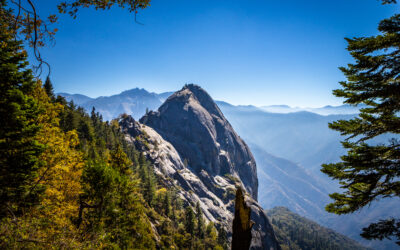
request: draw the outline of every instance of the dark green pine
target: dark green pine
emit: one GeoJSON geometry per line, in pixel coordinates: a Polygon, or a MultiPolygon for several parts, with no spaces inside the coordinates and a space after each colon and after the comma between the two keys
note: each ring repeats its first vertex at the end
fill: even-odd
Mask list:
{"type": "Polygon", "coordinates": [[[43,87],[45,90],[47,94],[51,99],[55,99],[55,97],[52,83],[49,76],[48,75],[44,84],[43,87]]]}
{"type": "MultiPolygon", "coordinates": [[[[36,82],[33,77],[31,70],[26,69],[28,63],[26,59],[26,53],[21,46],[21,42],[14,39],[11,26],[6,20],[2,19],[0,23],[0,130],[0,218],[10,211],[18,212],[19,207],[29,205],[36,201],[35,194],[39,189],[37,185],[34,189],[33,181],[37,175],[37,170],[40,164],[38,158],[43,149],[43,145],[39,144],[35,137],[40,128],[37,123],[38,117],[41,111],[38,106],[37,102],[30,95],[35,87],[36,82]]],[[[1,11],[5,11],[5,6],[1,4],[1,11]]]]}
{"type": "MultiPolygon", "coordinates": [[[[341,162],[322,165],[322,172],[339,181],[344,191],[343,193],[334,193],[329,196],[335,201],[326,207],[327,211],[339,214],[344,214],[356,211],[376,200],[381,198],[400,197],[400,143],[399,139],[400,128],[400,15],[395,15],[382,21],[379,26],[380,35],[368,37],[348,39],[348,50],[355,60],[353,64],[340,68],[348,80],[340,83],[343,88],[333,91],[334,95],[345,99],[345,103],[353,105],[363,104],[360,115],[353,119],[336,121],[330,124],[330,128],[339,131],[347,139],[341,143],[348,150],[347,155],[341,156],[341,162]],[[372,144],[369,140],[383,135],[391,137],[385,144],[372,144]]],[[[400,240],[400,221],[391,218],[372,224],[363,231],[362,236],[368,239],[380,239],[394,237],[400,240]]]]}

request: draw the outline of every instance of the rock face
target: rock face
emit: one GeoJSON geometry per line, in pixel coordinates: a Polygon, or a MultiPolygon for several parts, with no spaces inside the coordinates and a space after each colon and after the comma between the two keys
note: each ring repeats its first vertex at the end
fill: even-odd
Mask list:
{"type": "Polygon", "coordinates": [[[240,179],[243,183],[248,193],[257,201],[258,182],[255,161],[248,147],[240,137],[235,132],[218,107],[212,99],[203,89],[196,85],[191,84],[185,86],[183,89],[175,93],[167,99],[157,112],[150,112],[140,119],[140,122],[156,130],[160,135],[174,146],[181,156],[196,173],[204,171],[213,176],[223,176],[228,174],[240,179]]]}
{"type": "Polygon", "coordinates": [[[248,193],[245,197],[246,202],[251,209],[251,220],[255,222],[251,232],[252,236],[251,249],[280,249],[272,227],[264,211],[257,202],[257,190],[258,186],[255,161],[246,144],[239,138],[212,99],[206,92],[196,85],[187,85],[182,90],[175,93],[159,108],[158,112],[151,112],[146,115],[138,122],[129,116],[119,119],[120,126],[125,135],[127,141],[133,144],[141,151],[145,153],[147,157],[154,165],[156,173],[167,186],[175,187],[179,195],[185,202],[195,205],[198,201],[207,221],[215,222],[217,227],[223,227],[231,237],[234,209],[234,205],[236,187],[240,186],[248,193]]]}

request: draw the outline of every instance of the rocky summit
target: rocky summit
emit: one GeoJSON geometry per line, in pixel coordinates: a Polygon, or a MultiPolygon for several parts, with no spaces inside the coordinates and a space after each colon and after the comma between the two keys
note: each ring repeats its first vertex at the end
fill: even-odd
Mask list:
{"type": "Polygon", "coordinates": [[[251,218],[255,223],[252,229],[251,249],[280,249],[272,227],[264,211],[257,201],[258,184],[255,161],[248,147],[242,139],[238,136],[210,96],[198,86],[191,84],[170,96],[156,112],[152,111],[148,113],[137,122],[130,116],[123,116],[119,122],[127,141],[143,151],[149,160],[154,163],[155,171],[166,184],[175,188],[182,199],[186,202],[192,204],[199,203],[207,220],[215,223],[217,227],[223,227],[231,236],[234,207],[235,190],[239,186],[247,191],[246,202],[251,209],[251,218]]]}
{"type": "Polygon", "coordinates": [[[211,97],[200,87],[193,84],[184,86],[186,87],[170,96],[156,112],[150,112],[140,119],[140,122],[154,129],[175,147],[181,156],[196,173],[204,171],[214,176],[220,175],[221,176],[230,175],[241,180],[249,194],[257,201],[258,181],[255,161],[248,147],[245,143],[235,132],[211,97]]]}

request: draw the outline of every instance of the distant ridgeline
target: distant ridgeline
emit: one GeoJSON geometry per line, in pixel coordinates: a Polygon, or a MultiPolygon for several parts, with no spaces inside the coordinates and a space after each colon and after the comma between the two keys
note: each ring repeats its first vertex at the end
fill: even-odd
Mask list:
{"type": "Polygon", "coordinates": [[[105,121],[110,121],[116,118],[121,114],[125,113],[133,116],[137,120],[141,118],[146,112],[146,110],[155,110],[174,92],[167,92],[159,94],[149,92],[143,89],[136,88],[134,89],[128,90],[116,95],[105,97],[91,98],[84,95],[76,94],[59,93],[58,95],[65,97],[67,101],[73,101],[77,105],[83,107],[87,112],[91,112],[92,108],[95,107],[96,111],[100,113],[105,121]]]}
{"type": "MultiPolygon", "coordinates": [[[[137,120],[141,118],[146,112],[146,110],[157,110],[168,97],[175,92],[166,92],[159,94],[147,91],[144,89],[134,88],[111,96],[104,96],[93,98],[80,94],[58,93],[56,94],[65,97],[67,101],[72,101],[77,105],[82,107],[89,113],[93,107],[103,116],[103,119],[109,121],[116,118],[121,114],[125,113],[130,115],[137,120]]],[[[292,113],[304,111],[310,112],[322,115],[334,115],[355,114],[359,113],[359,107],[354,107],[349,105],[335,106],[327,106],[320,108],[293,108],[286,105],[272,105],[258,108],[251,106],[238,106],[244,109],[251,108],[273,113],[292,113]]],[[[224,104],[229,105],[229,104],[220,101],[216,104],[224,106],[224,104]]]]}

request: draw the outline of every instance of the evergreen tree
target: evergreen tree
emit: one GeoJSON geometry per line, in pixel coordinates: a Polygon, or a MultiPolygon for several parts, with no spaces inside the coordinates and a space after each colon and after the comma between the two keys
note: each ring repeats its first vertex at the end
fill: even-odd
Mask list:
{"type": "Polygon", "coordinates": [[[151,205],[153,201],[155,196],[156,184],[153,168],[152,168],[144,155],[145,154],[140,154],[139,159],[139,175],[141,179],[143,192],[143,196],[150,206],[151,205]]]}
{"type": "Polygon", "coordinates": [[[197,228],[196,233],[198,238],[203,239],[205,235],[204,234],[204,224],[203,213],[200,207],[200,203],[198,202],[197,202],[196,206],[196,210],[197,228]]]}
{"type": "Polygon", "coordinates": [[[167,217],[169,217],[171,213],[171,205],[169,192],[166,192],[164,197],[163,206],[165,210],[164,212],[167,217]]]}
{"type": "Polygon", "coordinates": [[[78,131],[79,135],[81,140],[85,140],[83,142],[86,144],[93,141],[94,137],[94,130],[90,123],[90,121],[85,119],[80,119],[77,131],[78,131]]]}
{"type": "Polygon", "coordinates": [[[151,228],[143,207],[142,200],[137,187],[135,177],[131,175],[127,175],[118,169],[103,162],[89,162],[83,174],[84,192],[81,197],[81,203],[79,213],[78,223],[84,232],[105,232],[101,236],[111,243],[107,248],[115,248],[119,246],[124,249],[154,249],[154,243],[151,238],[151,228]]]}
{"type": "Polygon", "coordinates": [[[95,107],[93,105],[90,115],[92,122],[93,126],[96,128],[98,127],[98,123],[99,119],[98,115],[100,114],[96,113],[95,107]]]}
{"type": "Polygon", "coordinates": [[[49,76],[47,76],[46,80],[43,86],[45,90],[48,97],[53,100],[55,98],[54,93],[53,86],[50,80],[49,76]]]}
{"type": "MultiPolygon", "coordinates": [[[[79,114],[75,111],[76,107],[72,101],[69,104],[64,107],[64,113],[63,111],[60,115],[60,127],[66,132],[73,130],[78,128],[79,118],[79,114]]],[[[63,99],[58,99],[60,103],[63,99]]]]}
{"type": "Polygon", "coordinates": [[[222,226],[219,226],[218,229],[218,236],[217,241],[219,245],[223,247],[223,249],[227,249],[228,248],[227,244],[228,240],[227,238],[227,234],[225,230],[222,226]]]}
{"type": "MultiPolygon", "coordinates": [[[[38,158],[44,148],[38,141],[36,136],[40,128],[38,124],[38,117],[42,111],[39,107],[36,101],[30,94],[33,90],[35,85],[31,70],[25,69],[28,64],[26,53],[21,46],[21,42],[14,39],[13,35],[12,26],[6,18],[1,18],[0,21],[0,188],[0,218],[5,215],[6,211],[12,212],[17,205],[25,205],[35,202],[35,193],[30,191],[37,174],[40,163],[38,158]]],[[[0,1],[0,8],[1,16],[8,16],[11,14],[6,10],[5,1],[0,1]]]]}
{"type": "Polygon", "coordinates": [[[186,210],[185,211],[185,228],[186,232],[190,234],[192,238],[194,236],[195,228],[195,216],[193,210],[190,206],[187,206],[186,210]]]}
{"type": "MultiPolygon", "coordinates": [[[[397,14],[380,22],[379,27],[381,34],[376,36],[348,39],[348,49],[355,60],[355,64],[350,64],[346,67],[340,68],[348,80],[341,82],[342,89],[334,90],[334,95],[345,98],[345,103],[353,105],[365,104],[358,117],[348,120],[340,120],[329,124],[330,128],[338,131],[348,138],[341,143],[348,150],[347,155],[341,156],[342,162],[323,165],[322,171],[334,179],[338,179],[345,193],[334,193],[329,196],[335,201],[326,207],[327,211],[339,214],[347,214],[358,210],[374,201],[383,198],[400,197],[400,141],[398,140],[400,132],[400,46],[400,15],[397,14]],[[371,144],[369,140],[382,135],[388,135],[392,137],[386,144],[371,144]]],[[[400,219],[390,219],[377,222],[364,229],[362,236],[368,239],[381,239],[393,236],[398,239],[397,243],[400,244],[400,219]]],[[[394,1],[384,1],[388,3],[394,1]]]]}

